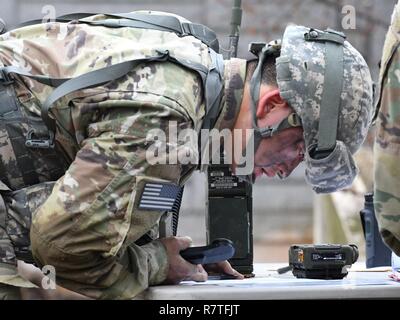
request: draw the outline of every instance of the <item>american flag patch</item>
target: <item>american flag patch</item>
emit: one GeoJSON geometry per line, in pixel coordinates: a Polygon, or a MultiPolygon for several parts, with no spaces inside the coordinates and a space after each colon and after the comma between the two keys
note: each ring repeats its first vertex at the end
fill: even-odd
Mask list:
{"type": "Polygon", "coordinates": [[[143,190],[139,203],[138,208],[145,210],[149,210],[168,211],[172,209],[179,193],[182,187],[173,184],[153,183],[146,183],[143,190]]]}

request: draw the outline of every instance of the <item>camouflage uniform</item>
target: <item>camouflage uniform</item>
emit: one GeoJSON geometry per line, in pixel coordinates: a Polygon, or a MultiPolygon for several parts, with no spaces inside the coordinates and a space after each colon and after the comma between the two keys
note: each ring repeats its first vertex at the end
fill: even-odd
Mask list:
{"type": "Polygon", "coordinates": [[[400,156],[400,51],[398,50],[400,42],[400,4],[398,3],[394,10],[392,18],[392,22],[386,37],[381,64],[380,80],[381,90],[379,96],[378,107],[380,107],[378,115],[376,142],[374,147],[375,201],[375,210],[381,234],[385,243],[398,255],[400,255],[400,168],[399,164],[400,156]]]}
{"type": "MultiPolygon", "coordinates": [[[[154,231],[163,212],[139,209],[139,200],[146,182],[184,184],[196,165],[150,165],[146,160],[146,151],[150,143],[145,139],[149,130],[162,128],[168,136],[169,122],[176,121],[178,133],[187,128],[200,129],[205,112],[204,95],[200,78],[196,73],[171,62],[153,62],[141,64],[124,77],[101,86],[76,92],[58,101],[51,111],[53,117],[57,119],[56,144],[58,153],[69,165],[62,177],[56,181],[52,190],[38,208],[31,208],[34,213],[31,230],[31,244],[34,257],[39,265],[53,265],[57,270],[57,284],[94,298],[132,298],[149,286],[163,282],[167,276],[168,264],[165,248],[157,239],[139,247],[135,242],[150,230],[154,231]]],[[[179,37],[173,33],[147,29],[95,27],[71,22],[36,25],[15,30],[0,37],[0,59],[4,65],[18,65],[33,74],[43,74],[59,78],[69,78],[113,64],[133,59],[144,54],[151,55],[158,49],[168,50],[175,55],[207,66],[211,63],[207,46],[192,36],[179,37]]],[[[218,121],[219,128],[232,126],[240,105],[244,84],[246,61],[238,59],[226,61],[224,108],[218,121]]],[[[18,97],[27,113],[39,117],[41,105],[54,89],[27,78],[18,78],[14,85],[18,97]]],[[[197,144],[179,141],[168,145],[168,151],[187,152],[189,147],[192,155],[197,158],[197,144]]],[[[25,234],[29,228],[28,220],[23,226],[25,234]]],[[[90,19],[102,19],[100,15],[90,19]]]]}

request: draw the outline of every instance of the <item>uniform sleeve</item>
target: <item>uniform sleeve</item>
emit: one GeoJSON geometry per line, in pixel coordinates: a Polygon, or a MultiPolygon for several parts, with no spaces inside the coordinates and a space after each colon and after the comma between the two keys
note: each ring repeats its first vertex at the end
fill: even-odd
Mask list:
{"type": "Polygon", "coordinates": [[[152,182],[172,184],[179,184],[183,168],[177,164],[154,163],[154,158],[162,159],[175,152],[187,151],[188,145],[180,145],[180,142],[168,140],[165,148],[162,147],[163,137],[160,130],[168,137],[171,130],[177,133],[192,126],[188,118],[173,109],[154,103],[127,108],[114,109],[99,121],[88,126],[88,138],[82,142],[82,147],[64,176],[56,184],[51,195],[38,211],[33,221],[31,235],[33,255],[40,264],[49,264],[55,266],[60,284],[70,289],[95,298],[132,298],[150,285],[159,284],[166,278],[168,267],[166,252],[162,243],[157,240],[143,246],[138,246],[133,243],[158,223],[162,211],[139,209],[138,205],[144,185],[152,182]]]}
{"type": "Polygon", "coordinates": [[[382,86],[382,98],[377,123],[377,131],[374,154],[374,158],[375,167],[374,171],[375,179],[375,210],[381,234],[386,244],[398,255],[400,255],[400,53],[398,49],[393,56],[382,86]]]}

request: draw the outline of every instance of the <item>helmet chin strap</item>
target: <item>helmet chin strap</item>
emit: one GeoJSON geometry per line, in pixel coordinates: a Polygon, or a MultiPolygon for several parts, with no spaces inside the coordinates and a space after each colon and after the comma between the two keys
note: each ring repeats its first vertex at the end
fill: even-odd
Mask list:
{"type": "MultiPolygon", "coordinates": [[[[262,139],[271,137],[281,131],[294,127],[298,127],[302,126],[300,117],[296,113],[292,113],[275,125],[261,128],[258,125],[257,112],[257,108],[259,101],[260,90],[262,78],[262,67],[267,57],[271,55],[278,56],[280,52],[280,41],[275,41],[268,44],[252,43],[250,46],[250,51],[259,57],[257,66],[250,81],[250,106],[252,114],[252,124],[254,131],[254,135],[249,139],[254,139],[254,158],[262,139]]],[[[255,174],[247,175],[246,176],[238,175],[239,179],[252,183],[255,181],[255,174]]],[[[242,152],[242,154],[246,154],[249,143],[242,152]]],[[[245,162],[241,161],[239,167],[245,166],[245,162]]]]}
{"type": "MultiPolygon", "coordinates": [[[[252,137],[249,138],[254,140],[254,159],[262,139],[269,138],[275,135],[280,132],[290,128],[298,127],[302,126],[300,117],[295,113],[291,113],[277,124],[274,126],[270,126],[262,128],[253,125],[254,132],[252,137]]],[[[250,183],[255,183],[255,174],[245,175],[247,176],[239,175],[238,174],[238,178],[243,181],[246,181],[250,183]]],[[[249,149],[248,144],[242,152],[242,154],[246,154],[246,150],[249,149]]],[[[245,161],[240,161],[239,167],[245,166],[245,161]]]]}

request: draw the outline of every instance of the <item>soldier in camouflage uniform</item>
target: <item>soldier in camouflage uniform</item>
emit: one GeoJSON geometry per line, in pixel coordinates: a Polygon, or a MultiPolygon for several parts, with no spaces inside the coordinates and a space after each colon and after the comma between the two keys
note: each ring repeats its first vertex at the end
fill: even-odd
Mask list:
{"type": "MultiPolygon", "coordinates": [[[[183,184],[195,167],[176,165],[149,165],[144,154],[149,144],[146,140],[149,130],[161,128],[168,134],[169,122],[177,122],[177,132],[189,128],[199,129],[204,112],[204,101],[201,84],[197,75],[171,62],[143,64],[121,79],[78,93],[69,101],[60,101],[54,111],[60,121],[56,136],[56,152],[45,149],[28,150],[29,154],[25,157],[34,161],[36,177],[22,175],[18,160],[10,150],[12,129],[4,128],[1,148],[2,162],[9,170],[3,170],[4,198],[10,193],[10,203],[17,196],[27,197],[21,201],[29,209],[13,215],[9,207],[5,215],[1,236],[3,240],[1,257],[4,277],[3,283],[20,285],[21,279],[14,282],[16,258],[31,262],[28,237],[32,212],[35,216],[31,232],[32,250],[39,265],[55,265],[57,273],[57,283],[95,298],[131,298],[149,285],[162,283],[168,276],[168,259],[165,247],[177,253],[191,244],[188,238],[151,242],[141,246],[134,243],[150,230],[156,229],[162,211],[139,210],[138,201],[146,182],[183,184]],[[30,193],[39,194],[41,201],[30,201],[30,193]],[[71,253],[77,259],[67,266],[71,253]],[[69,235],[65,234],[61,225],[70,228],[69,235]],[[45,255],[52,253],[51,262],[45,255]],[[59,241],[67,246],[60,249],[59,241]],[[42,204],[39,211],[34,205],[42,204]],[[78,268],[76,272],[71,272],[71,268],[78,268]],[[57,183],[47,182],[58,179],[57,183]],[[16,234],[14,240],[12,229],[16,234]]],[[[4,35],[1,39],[0,60],[3,65],[18,65],[35,74],[48,74],[60,78],[70,78],[89,71],[151,53],[161,47],[181,57],[206,65],[211,63],[207,46],[192,37],[179,38],[174,33],[132,28],[115,29],[72,23],[37,25],[19,29],[4,35]]],[[[19,101],[20,117],[13,122],[26,137],[32,122],[40,121],[40,106],[54,88],[26,78],[15,77],[14,85],[6,87],[11,97],[13,89],[19,101]]],[[[205,271],[180,259],[180,268],[168,280],[174,282],[187,278],[204,280],[205,271]]],[[[228,64],[238,65],[239,86],[244,85],[240,77],[245,74],[245,62],[232,61],[228,64]]],[[[184,145],[169,145],[170,149],[180,151],[184,145]]],[[[225,271],[241,276],[225,264],[225,271]]],[[[45,128],[34,132],[38,135],[46,135],[45,128]]],[[[99,20],[104,18],[100,15],[87,20],[99,20]]],[[[13,111],[4,115],[14,115],[13,111]]]]}
{"type": "MultiPolygon", "coordinates": [[[[57,284],[95,299],[117,298],[124,299],[133,298],[149,286],[164,283],[178,283],[184,278],[203,282],[207,276],[202,266],[193,266],[180,257],[179,252],[191,244],[187,238],[154,239],[144,245],[137,242],[146,234],[157,229],[163,210],[148,210],[141,205],[142,195],[147,184],[182,185],[196,168],[195,164],[150,164],[145,154],[150,145],[147,135],[152,129],[162,129],[168,137],[169,124],[175,121],[178,134],[186,129],[200,130],[205,113],[204,88],[198,74],[169,61],[141,63],[125,76],[100,86],[77,91],[57,101],[49,112],[56,121],[55,149],[31,151],[16,158],[9,149],[14,141],[12,127],[3,129],[0,148],[3,166],[15,169],[3,172],[3,197],[5,201],[1,226],[2,247],[0,257],[5,276],[14,277],[16,259],[30,260],[30,248],[38,266],[53,265],[57,273],[57,284]],[[33,170],[21,169],[20,163],[31,158],[33,170]],[[41,158],[31,152],[46,152],[41,158]],[[30,242],[26,236],[30,229],[30,242]]],[[[324,159],[312,159],[318,137],[319,109],[323,96],[326,61],[323,42],[306,42],[303,36],[316,30],[292,25],[285,30],[280,57],[269,62],[255,106],[258,124],[276,129],[272,136],[262,140],[256,150],[254,176],[261,174],[287,176],[306,157],[307,179],[317,192],[329,192],[350,184],[356,169],[351,157],[365,138],[372,115],[371,82],[368,67],[359,53],[346,41],[339,37],[343,48],[343,65],[338,76],[343,83],[337,96],[340,106],[336,149],[324,159]],[[302,120],[283,128],[277,126],[295,115],[302,120]]],[[[75,22],[58,22],[35,25],[15,30],[0,37],[0,62],[6,66],[17,65],[36,75],[50,75],[54,78],[71,78],[93,70],[160,50],[168,50],[172,55],[210,67],[211,61],[208,46],[192,36],[178,37],[175,33],[141,28],[110,28],[75,22]]],[[[250,91],[250,82],[255,66],[240,58],[224,61],[223,92],[218,119],[214,127],[218,129],[241,130],[253,128],[250,91]]],[[[40,122],[41,106],[54,89],[27,77],[14,76],[12,86],[7,87],[10,96],[15,91],[19,103],[6,112],[4,117],[20,113],[18,128],[27,137],[32,122],[40,122]]],[[[170,151],[198,156],[197,143],[176,141],[163,151],[166,157],[170,151]]],[[[216,269],[242,277],[225,262],[216,269]]],[[[86,20],[96,21],[105,17],[97,15],[86,20]]]]}
{"type": "Polygon", "coordinates": [[[393,12],[391,25],[386,36],[381,65],[380,78],[379,82],[381,90],[378,94],[378,111],[376,139],[374,149],[374,166],[375,182],[374,191],[375,195],[374,200],[375,211],[382,237],[385,243],[398,255],[400,255],[400,169],[399,165],[400,153],[400,55],[399,47],[400,41],[400,4],[398,3],[393,12]]]}

